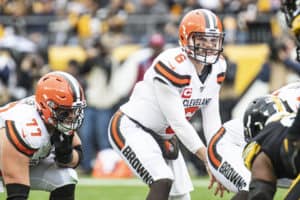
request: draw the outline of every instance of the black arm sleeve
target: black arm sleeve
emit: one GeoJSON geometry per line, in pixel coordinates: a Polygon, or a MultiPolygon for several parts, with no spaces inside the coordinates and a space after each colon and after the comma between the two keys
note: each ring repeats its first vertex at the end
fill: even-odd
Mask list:
{"type": "Polygon", "coordinates": [[[6,185],[7,193],[7,200],[27,200],[30,189],[30,187],[26,185],[14,183],[12,184],[8,184],[6,185]]]}

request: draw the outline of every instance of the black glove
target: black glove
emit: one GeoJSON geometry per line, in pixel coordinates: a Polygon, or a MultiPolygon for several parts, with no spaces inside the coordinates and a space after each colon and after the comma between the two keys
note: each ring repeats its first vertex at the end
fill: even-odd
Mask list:
{"type": "Polygon", "coordinates": [[[58,132],[54,132],[52,136],[51,137],[51,142],[54,146],[55,148],[55,160],[59,166],[60,164],[63,166],[71,162],[73,157],[73,146],[72,148],[73,135],[69,135],[71,136],[58,132]]]}

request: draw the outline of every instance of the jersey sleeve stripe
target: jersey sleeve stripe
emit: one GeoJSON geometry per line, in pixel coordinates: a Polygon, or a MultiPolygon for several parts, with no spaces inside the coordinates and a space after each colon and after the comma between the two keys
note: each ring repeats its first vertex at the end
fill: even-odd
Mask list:
{"type": "Polygon", "coordinates": [[[114,116],[112,119],[110,130],[111,137],[119,149],[120,150],[122,150],[125,145],[125,140],[122,135],[119,128],[120,120],[123,114],[121,113],[123,112],[118,111],[114,116]]]}
{"type": "Polygon", "coordinates": [[[31,157],[37,150],[37,149],[32,148],[25,144],[18,133],[13,121],[9,120],[7,120],[6,123],[6,133],[9,140],[14,146],[18,151],[27,156],[31,157]]]}
{"type": "Polygon", "coordinates": [[[218,84],[222,84],[224,82],[225,78],[225,74],[223,71],[221,74],[220,72],[217,76],[217,82],[218,84]]]}
{"type": "Polygon", "coordinates": [[[291,185],[290,186],[286,195],[284,199],[296,199],[300,197],[297,195],[299,195],[298,192],[295,192],[300,190],[300,174],[298,174],[298,176],[293,180],[291,185]]]}
{"type": "Polygon", "coordinates": [[[246,147],[244,148],[243,153],[243,157],[245,166],[250,170],[252,168],[252,164],[255,158],[258,154],[259,151],[260,153],[261,147],[258,143],[254,142],[250,142],[252,143],[248,143],[246,147]]]}
{"type": "Polygon", "coordinates": [[[183,87],[186,86],[190,84],[191,77],[188,75],[181,75],[173,71],[167,67],[164,63],[160,62],[158,62],[155,66],[155,68],[154,68],[156,72],[165,78],[169,81],[174,85],[179,87],[183,87]]]}
{"type": "Polygon", "coordinates": [[[218,130],[218,131],[211,139],[208,146],[208,156],[209,160],[213,167],[217,170],[219,167],[222,161],[222,159],[221,155],[218,154],[216,147],[218,142],[223,136],[225,132],[225,128],[223,127],[218,130]]]}

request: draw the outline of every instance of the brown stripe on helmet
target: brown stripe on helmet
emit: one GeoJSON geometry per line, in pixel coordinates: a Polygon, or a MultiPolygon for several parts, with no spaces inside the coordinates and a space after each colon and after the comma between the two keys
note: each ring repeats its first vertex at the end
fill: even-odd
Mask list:
{"type": "Polygon", "coordinates": [[[210,28],[209,18],[208,14],[204,11],[201,12],[203,17],[204,17],[205,26],[206,28],[210,28]]]}
{"type": "Polygon", "coordinates": [[[217,17],[214,13],[212,16],[213,26],[213,28],[217,29],[218,28],[217,25],[217,17]]]}

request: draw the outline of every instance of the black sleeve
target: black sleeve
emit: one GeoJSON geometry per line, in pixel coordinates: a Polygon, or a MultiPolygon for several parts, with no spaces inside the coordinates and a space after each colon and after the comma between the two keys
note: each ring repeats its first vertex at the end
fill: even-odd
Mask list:
{"type": "Polygon", "coordinates": [[[6,185],[7,193],[7,200],[27,200],[29,194],[30,188],[29,186],[21,184],[14,183],[12,184],[8,184],[6,185]]]}

